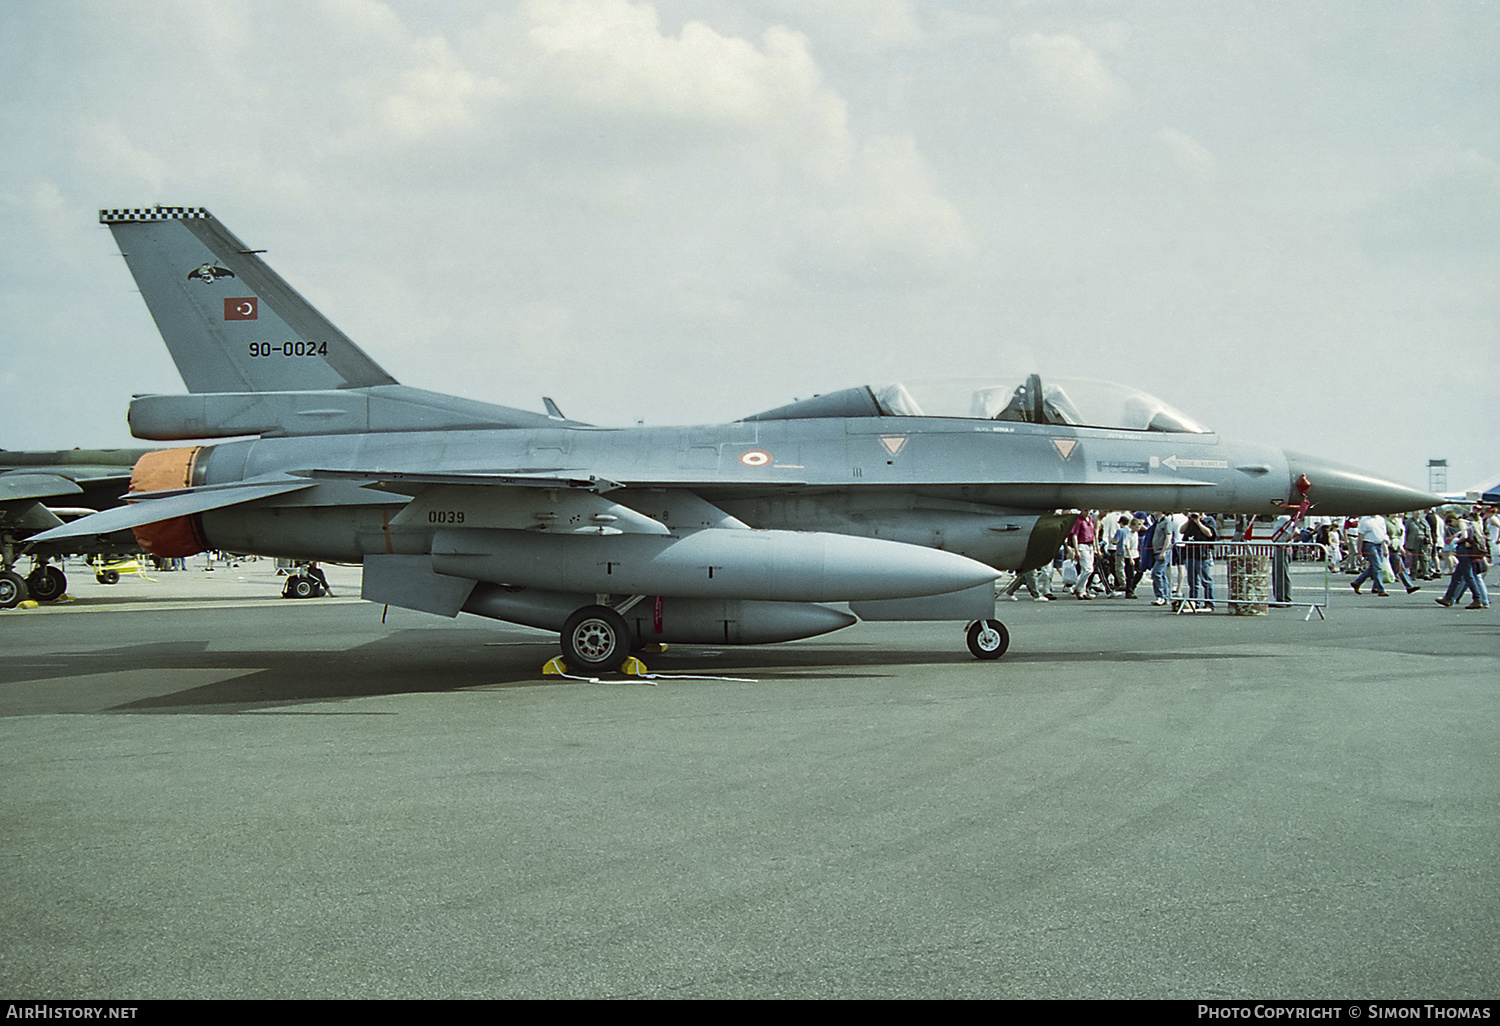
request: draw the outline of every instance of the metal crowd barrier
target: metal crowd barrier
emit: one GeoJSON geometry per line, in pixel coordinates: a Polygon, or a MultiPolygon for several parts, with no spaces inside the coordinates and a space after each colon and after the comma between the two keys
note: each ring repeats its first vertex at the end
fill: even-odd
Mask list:
{"type": "MultiPolygon", "coordinates": [[[[1227,604],[1232,615],[1264,615],[1273,607],[1285,608],[1307,606],[1306,621],[1316,612],[1322,620],[1331,595],[1331,577],[1326,558],[1326,547],[1320,543],[1264,540],[1243,541],[1187,542],[1183,547],[1189,550],[1189,567],[1193,552],[1208,552],[1214,560],[1224,562],[1227,573],[1227,604]],[[1293,600],[1291,594],[1293,590],[1308,591],[1291,584],[1291,570],[1294,563],[1306,564],[1315,561],[1321,562],[1323,569],[1322,600],[1293,600]],[[1272,576],[1283,564],[1288,577],[1288,595],[1285,601],[1275,601],[1272,576]]],[[[1171,598],[1174,612],[1180,614],[1192,603],[1204,603],[1205,598],[1192,599],[1185,593],[1171,598]]]]}

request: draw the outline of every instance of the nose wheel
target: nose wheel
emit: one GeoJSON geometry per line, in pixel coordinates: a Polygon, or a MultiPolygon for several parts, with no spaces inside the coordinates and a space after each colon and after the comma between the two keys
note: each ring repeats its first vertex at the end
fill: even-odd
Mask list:
{"type": "Polygon", "coordinates": [[[989,660],[997,659],[1004,655],[1010,645],[1010,635],[1003,623],[994,619],[988,619],[972,622],[967,631],[967,641],[970,652],[978,659],[989,660]]]}

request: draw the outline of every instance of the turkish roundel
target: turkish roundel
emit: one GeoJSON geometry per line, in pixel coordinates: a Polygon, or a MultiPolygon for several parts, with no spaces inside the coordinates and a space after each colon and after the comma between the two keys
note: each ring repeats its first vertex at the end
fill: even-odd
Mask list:
{"type": "Polygon", "coordinates": [[[223,317],[224,321],[245,320],[256,320],[258,316],[258,297],[241,297],[239,298],[224,298],[223,303],[223,317]]]}

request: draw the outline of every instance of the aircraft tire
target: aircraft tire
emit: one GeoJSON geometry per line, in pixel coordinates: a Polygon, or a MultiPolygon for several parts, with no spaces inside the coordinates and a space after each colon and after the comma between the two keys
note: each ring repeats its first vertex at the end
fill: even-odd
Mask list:
{"type": "Polygon", "coordinates": [[[99,584],[108,585],[118,584],[120,577],[118,571],[112,570],[103,570],[96,572],[96,580],[99,584]]]}
{"type": "Polygon", "coordinates": [[[997,659],[1004,655],[1010,645],[1010,635],[1004,624],[997,620],[990,619],[977,621],[969,626],[967,633],[967,643],[972,654],[977,658],[983,660],[997,659]]]}
{"type": "Polygon", "coordinates": [[[10,571],[0,571],[0,608],[14,608],[27,598],[28,592],[25,580],[19,575],[10,571]]]}
{"type": "Polygon", "coordinates": [[[582,672],[617,672],[631,653],[632,638],[628,624],[618,612],[605,606],[594,605],[581,608],[573,613],[566,621],[560,637],[564,662],[572,669],[582,672]]]}
{"type": "Polygon", "coordinates": [[[284,596],[301,599],[313,598],[317,593],[318,589],[317,582],[310,577],[300,575],[290,578],[285,587],[284,596]]]}
{"type": "Polygon", "coordinates": [[[59,599],[65,594],[67,586],[67,578],[61,569],[49,565],[35,568],[25,579],[30,596],[42,602],[50,602],[59,599]]]}

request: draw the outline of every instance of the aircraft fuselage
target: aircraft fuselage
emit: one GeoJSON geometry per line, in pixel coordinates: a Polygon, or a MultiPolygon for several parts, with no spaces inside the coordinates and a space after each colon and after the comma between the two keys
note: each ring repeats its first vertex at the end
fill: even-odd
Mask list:
{"type": "MultiPolygon", "coordinates": [[[[223,484],[285,471],[421,472],[438,466],[453,474],[519,469],[590,474],[626,486],[606,493],[610,499],[652,516],[653,493],[682,486],[754,528],[830,532],[902,541],[953,551],[1003,570],[1023,565],[1038,518],[1067,508],[1200,509],[1229,512],[1269,512],[1291,492],[1287,456],[1277,448],[1226,442],[1216,434],[1164,434],[936,418],[870,418],[747,422],[693,427],[505,429],[271,438],[217,444],[200,454],[198,484],[223,484]]],[[[268,502],[202,513],[205,535],[214,547],[295,557],[355,561],[370,553],[426,553],[439,526],[477,523],[456,489],[451,509],[437,510],[429,522],[393,524],[407,497],[342,481],[322,481],[314,487],[268,502]]]]}

